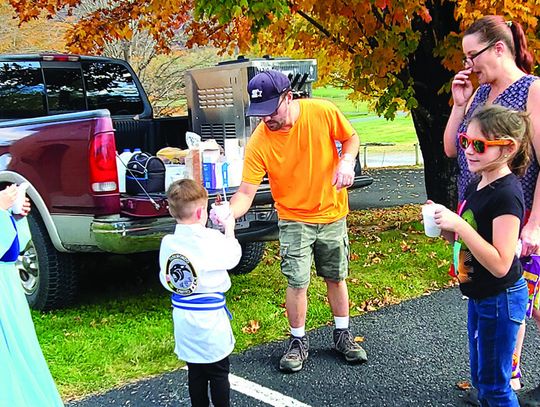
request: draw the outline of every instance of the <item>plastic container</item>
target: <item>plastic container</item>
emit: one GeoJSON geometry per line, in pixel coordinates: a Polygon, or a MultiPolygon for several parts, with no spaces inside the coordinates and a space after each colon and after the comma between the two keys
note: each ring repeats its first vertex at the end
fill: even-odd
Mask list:
{"type": "Polygon", "coordinates": [[[180,164],[165,164],[165,191],[167,191],[170,185],[176,180],[186,178],[186,165],[180,164]]]}
{"type": "Polygon", "coordinates": [[[228,187],[234,187],[239,186],[242,180],[243,160],[239,159],[236,159],[228,163],[227,171],[228,177],[228,187]]]}
{"type": "Polygon", "coordinates": [[[126,193],[126,168],[127,164],[134,153],[133,153],[128,149],[124,149],[121,154],[117,155],[116,160],[118,176],[118,184],[119,182],[118,188],[120,193],[126,193]]]}

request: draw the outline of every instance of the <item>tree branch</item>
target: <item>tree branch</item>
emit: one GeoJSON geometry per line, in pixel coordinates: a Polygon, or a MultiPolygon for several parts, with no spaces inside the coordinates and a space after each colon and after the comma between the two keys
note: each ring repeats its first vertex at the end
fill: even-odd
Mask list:
{"type": "MultiPolygon", "coordinates": [[[[357,50],[351,45],[347,44],[331,33],[321,24],[302,10],[296,9],[295,12],[297,13],[307,21],[315,27],[328,38],[332,40],[335,43],[339,45],[344,45],[351,54],[356,54],[357,50]]],[[[292,3],[289,2],[289,6],[292,7],[292,3]]]]}

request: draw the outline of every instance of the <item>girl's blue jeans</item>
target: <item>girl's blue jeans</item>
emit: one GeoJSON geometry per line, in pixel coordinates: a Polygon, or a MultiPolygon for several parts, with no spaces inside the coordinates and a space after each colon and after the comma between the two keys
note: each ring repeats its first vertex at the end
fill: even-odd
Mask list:
{"type": "Polygon", "coordinates": [[[469,299],[468,308],[468,329],[472,385],[478,389],[478,396],[482,407],[519,407],[518,400],[510,385],[512,362],[512,356],[516,342],[518,330],[525,317],[528,297],[528,289],[525,281],[522,277],[511,287],[497,295],[479,300],[469,299]]]}

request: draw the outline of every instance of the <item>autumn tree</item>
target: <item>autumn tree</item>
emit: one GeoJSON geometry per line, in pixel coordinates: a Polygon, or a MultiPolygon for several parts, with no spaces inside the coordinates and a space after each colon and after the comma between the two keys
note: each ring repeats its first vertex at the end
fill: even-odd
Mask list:
{"type": "MultiPolygon", "coordinates": [[[[188,37],[187,46],[212,44],[226,51],[256,49],[275,55],[317,57],[322,81],[353,90],[353,98],[373,101],[373,108],[390,120],[400,108],[411,112],[425,163],[427,196],[436,201],[449,204],[455,197],[454,161],[445,158],[442,145],[442,135],[450,109],[449,81],[461,63],[460,32],[474,20],[486,14],[500,14],[523,24],[531,42],[531,49],[540,50],[539,43],[535,36],[540,8],[535,0],[509,2],[504,0],[354,0],[220,0],[148,0],[136,2],[110,1],[108,9],[99,9],[82,18],[68,33],[68,44],[74,52],[100,52],[108,41],[115,39],[130,39],[134,29],[146,29],[160,50],[169,50],[170,39],[181,29],[188,37]]],[[[52,15],[61,9],[71,13],[81,0],[9,0],[23,22],[30,20],[44,10],[52,15]]]]}
{"type": "Polygon", "coordinates": [[[7,0],[0,0],[0,20],[2,23],[0,26],[0,53],[29,53],[46,50],[65,51],[66,47],[64,36],[68,26],[60,21],[34,20],[26,24],[22,27],[18,27],[18,23],[16,19],[16,13],[10,5],[7,0]]]}

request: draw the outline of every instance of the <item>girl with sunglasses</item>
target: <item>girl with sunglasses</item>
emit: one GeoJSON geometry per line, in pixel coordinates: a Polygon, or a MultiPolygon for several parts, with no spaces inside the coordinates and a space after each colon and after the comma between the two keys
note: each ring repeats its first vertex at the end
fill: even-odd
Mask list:
{"type": "MultiPolygon", "coordinates": [[[[521,111],[527,111],[530,115],[533,127],[532,143],[535,153],[527,171],[520,179],[525,197],[527,223],[523,228],[520,236],[522,243],[522,257],[539,251],[540,243],[540,198],[540,190],[537,186],[540,167],[537,156],[540,151],[540,82],[536,76],[530,74],[533,66],[533,58],[528,49],[526,37],[522,27],[517,21],[507,21],[501,16],[485,16],[472,24],[464,33],[462,44],[464,54],[463,69],[456,74],[452,83],[453,108],[444,133],[444,146],[447,157],[457,157],[458,167],[458,201],[463,202],[466,187],[471,182],[472,174],[468,169],[466,155],[460,147],[459,134],[463,133],[475,112],[483,106],[495,104],[521,111]],[[472,76],[476,77],[479,86],[475,90],[471,80],[472,76]]],[[[519,362],[525,330],[524,324],[520,331],[514,357],[512,386],[517,390],[521,387],[519,362]]],[[[532,316],[540,329],[540,312],[537,305],[532,316]]],[[[540,402],[540,385],[537,395],[540,402]]]]}
{"type": "Polygon", "coordinates": [[[495,105],[480,109],[472,118],[465,133],[459,135],[459,145],[466,157],[468,169],[479,176],[471,182],[467,188],[458,214],[444,207],[435,210],[435,221],[442,231],[445,238],[454,244],[454,260],[462,293],[469,298],[468,309],[468,321],[469,353],[472,384],[478,391],[478,397],[481,406],[519,406],[516,395],[510,386],[512,356],[520,326],[524,320],[528,297],[527,285],[522,276],[523,269],[516,253],[516,249],[525,214],[525,203],[519,177],[525,172],[530,160],[530,146],[531,124],[527,114],[495,105]]]}

